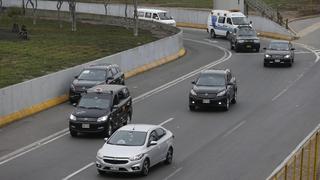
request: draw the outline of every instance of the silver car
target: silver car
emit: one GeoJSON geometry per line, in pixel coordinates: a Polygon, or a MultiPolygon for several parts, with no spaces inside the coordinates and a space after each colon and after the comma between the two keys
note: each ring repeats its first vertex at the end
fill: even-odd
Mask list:
{"type": "Polygon", "coordinates": [[[149,168],[163,161],[166,164],[171,164],[173,156],[173,141],[174,137],[172,133],[168,130],[162,127],[157,125],[135,124],[131,124],[122,127],[115,132],[113,134],[109,139],[106,139],[106,141],[102,148],[98,150],[96,164],[99,174],[104,174],[108,172],[139,173],[144,176],[148,175],[149,168]]]}

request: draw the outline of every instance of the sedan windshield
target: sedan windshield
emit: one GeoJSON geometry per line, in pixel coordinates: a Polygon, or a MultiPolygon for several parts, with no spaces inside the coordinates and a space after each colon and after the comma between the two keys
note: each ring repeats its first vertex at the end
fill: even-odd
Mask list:
{"type": "Polygon", "coordinates": [[[129,146],[140,146],[144,145],[146,139],[147,133],[145,132],[135,131],[131,131],[121,130],[119,131],[118,131],[109,139],[107,143],[112,145],[129,146]]]}
{"type": "Polygon", "coordinates": [[[82,97],[79,103],[78,107],[82,108],[91,109],[110,109],[111,99],[111,95],[107,94],[99,94],[93,93],[91,94],[87,94],[83,96],[82,97]]]}
{"type": "Polygon", "coordinates": [[[232,17],[233,24],[236,25],[248,25],[249,24],[248,21],[246,17],[232,17]]]}
{"type": "Polygon", "coordinates": [[[83,70],[80,74],[78,78],[80,80],[97,81],[104,81],[106,78],[106,71],[101,69],[86,69],[88,70],[83,70]]]}
{"type": "Polygon", "coordinates": [[[287,50],[285,51],[289,50],[289,47],[287,42],[273,42],[271,43],[270,44],[269,49],[274,50],[287,50]]]}
{"type": "Polygon", "coordinates": [[[196,85],[201,86],[224,86],[225,84],[225,79],[224,74],[216,74],[205,73],[201,74],[196,84],[196,85]]]}
{"type": "Polygon", "coordinates": [[[161,20],[170,20],[170,17],[167,16],[167,13],[158,13],[159,16],[161,20]]]}

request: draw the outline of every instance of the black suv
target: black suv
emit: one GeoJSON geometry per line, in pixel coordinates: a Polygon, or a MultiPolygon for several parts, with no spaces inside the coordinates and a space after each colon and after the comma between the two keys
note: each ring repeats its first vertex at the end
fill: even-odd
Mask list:
{"type": "Polygon", "coordinates": [[[264,56],[264,65],[265,67],[270,65],[273,64],[286,64],[291,67],[294,62],[294,51],[295,49],[291,43],[292,42],[286,41],[274,40],[272,41],[271,41],[268,48],[264,48],[265,51],[266,49],[264,56]]]}
{"type": "Polygon", "coordinates": [[[77,136],[78,132],[83,133],[101,133],[105,134],[109,137],[118,128],[131,122],[132,112],[132,99],[128,90],[126,86],[120,85],[99,85],[89,89],[84,93],[75,109],[70,116],[69,124],[69,128],[71,136],[77,136]]]}
{"type": "Polygon", "coordinates": [[[238,52],[241,50],[254,50],[257,52],[259,52],[260,48],[260,41],[255,30],[250,26],[239,26],[232,31],[234,32],[230,34],[230,49],[234,49],[237,53],[238,52]]]}
{"type": "Polygon", "coordinates": [[[82,93],[86,91],[87,89],[92,87],[96,85],[105,84],[120,84],[124,85],[125,83],[125,79],[124,74],[120,69],[118,65],[114,64],[99,64],[97,65],[92,65],[88,67],[83,69],[78,76],[75,77],[75,79],[70,86],[69,95],[69,99],[71,103],[77,103],[80,98],[82,93]]]}
{"type": "Polygon", "coordinates": [[[201,72],[197,80],[192,82],[194,85],[189,94],[189,107],[192,112],[198,107],[222,107],[226,110],[229,110],[230,103],[235,104],[237,100],[237,87],[236,78],[234,77],[229,69],[225,70],[206,70],[201,72]]]}

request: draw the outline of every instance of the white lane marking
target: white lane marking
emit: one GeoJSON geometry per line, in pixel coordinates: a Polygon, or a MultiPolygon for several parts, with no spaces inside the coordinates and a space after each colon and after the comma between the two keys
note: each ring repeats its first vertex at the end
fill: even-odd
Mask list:
{"type": "Polygon", "coordinates": [[[7,162],[23,155],[44,145],[50,142],[52,142],[52,140],[55,140],[64,136],[68,134],[69,134],[68,129],[69,128],[66,128],[49,136],[42,139],[24,147],[17,150],[13,152],[1,157],[0,160],[0,165],[1,165],[7,162]]]}
{"type": "Polygon", "coordinates": [[[92,162],[88,164],[80,169],[76,171],[64,178],[61,180],[67,180],[71,178],[76,175],[82,171],[83,171],[88,168],[94,165],[96,163],[92,162]]]}
{"type": "MultiPolygon", "coordinates": [[[[195,75],[201,71],[215,66],[230,59],[232,55],[232,53],[226,49],[213,44],[207,43],[206,42],[189,39],[185,39],[185,40],[216,47],[217,48],[225,52],[224,56],[218,60],[199,68],[191,72],[172,81],[152,90],[141,95],[133,99],[133,104],[139,102],[144,99],[153,95],[169,88],[195,75]]],[[[66,128],[45,138],[42,139],[31,144],[21,148],[0,158],[0,165],[1,165],[12,160],[25,154],[42,146],[43,145],[39,146],[39,144],[46,144],[53,141],[49,139],[54,138],[54,140],[59,139],[53,137],[57,136],[60,138],[70,133],[68,132],[69,128],[66,128]],[[66,133],[61,136],[58,136],[61,133],[66,133]]]]}
{"type": "Polygon", "coordinates": [[[314,62],[317,63],[320,59],[320,55],[319,51],[315,50],[315,48],[301,43],[296,43],[295,41],[295,44],[297,44],[301,46],[315,54],[316,58],[314,62]]]}
{"type": "Polygon", "coordinates": [[[184,168],[181,167],[179,168],[172,173],[170,175],[165,178],[164,179],[164,180],[168,180],[174,176],[176,174],[184,168]]]}
{"type": "Polygon", "coordinates": [[[235,127],[230,130],[224,135],[223,136],[223,137],[227,137],[228,136],[238,129],[244,124],[247,122],[245,121],[243,121],[241,122],[235,126],[235,127]]]}
{"type": "Polygon", "coordinates": [[[305,75],[303,73],[299,75],[297,79],[296,79],[291,83],[284,89],[278,94],[274,97],[273,96],[272,101],[275,101],[276,100],[282,95],[286,92],[298,81],[305,75]]]}
{"type": "Polygon", "coordinates": [[[162,126],[167,123],[175,119],[173,118],[169,118],[169,119],[159,124],[159,126],[162,126]]]}
{"type": "MultiPolygon", "coordinates": [[[[82,168],[76,171],[62,179],[63,180],[67,180],[83,171],[87,169],[96,163],[92,162],[88,164],[82,168]]],[[[170,119],[163,121],[165,122],[163,122],[158,125],[162,126],[167,123],[175,119],[173,118],[168,118],[170,119]]]]}

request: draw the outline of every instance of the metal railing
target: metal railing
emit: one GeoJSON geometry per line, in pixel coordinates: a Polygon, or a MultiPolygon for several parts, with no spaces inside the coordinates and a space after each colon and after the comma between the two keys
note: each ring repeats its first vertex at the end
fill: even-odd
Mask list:
{"type": "Polygon", "coordinates": [[[318,180],[319,170],[319,151],[320,129],[320,125],[318,125],[296,148],[281,164],[277,167],[267,179],[268,180],[310,180],[310,179],[314,180],[318,180]]]}

